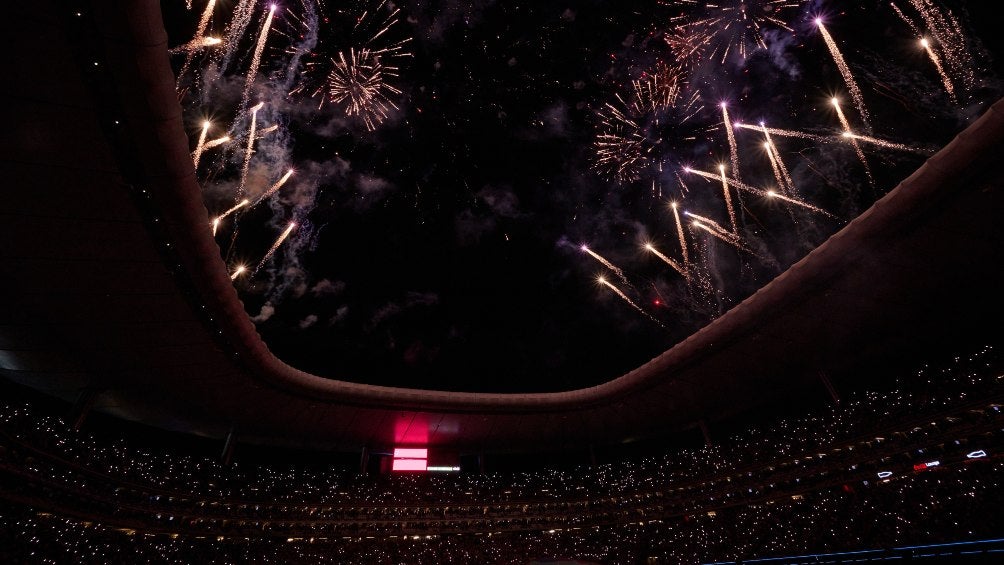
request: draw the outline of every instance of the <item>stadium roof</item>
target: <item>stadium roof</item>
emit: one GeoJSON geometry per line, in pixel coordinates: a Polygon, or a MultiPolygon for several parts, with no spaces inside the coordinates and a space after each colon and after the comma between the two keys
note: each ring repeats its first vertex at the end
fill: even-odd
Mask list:
{"type": "Polygon", "coordinates": [[[0,213],[0,270],[5,307],[0,310],[0,372],[9,379],[72,401],[84,389],[98,390],[96,410],[169,429],[222,438],[233,427],[245,442],[347,449],[413,444],[491,451],[570,447],[621,442],[722,419],[794,391],[819,387],[818,374],[854,375],[889,360],[914,357],[941,345],[984,334],[987,342],[999,341],[1001,270],[1004,101],[998,103],[885,197],[761,290],[695,334],[639,368],[599,386],[552,394],[478,394],[391,388],[326,379],[299,371],[271,355],[242,306],[216,245],[191,160],[158,1],[94,3],[98,13],[79,18],[64,5],[16,6],[5,21],[12,53],[6,70],[2,170],[8,186],[0,213]]]}

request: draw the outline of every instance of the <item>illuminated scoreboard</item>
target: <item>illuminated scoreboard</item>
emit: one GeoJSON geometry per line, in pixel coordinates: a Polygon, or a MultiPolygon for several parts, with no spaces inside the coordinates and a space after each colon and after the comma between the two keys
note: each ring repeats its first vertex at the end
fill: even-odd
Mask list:
{"type": "Polygon", "coordinates": [[[425,448],[394,448],[391,471],[396,472],[459,472],[460,468],[457,457],[442,453],[436,453],[431,460],[429,450],[425,448]]]}

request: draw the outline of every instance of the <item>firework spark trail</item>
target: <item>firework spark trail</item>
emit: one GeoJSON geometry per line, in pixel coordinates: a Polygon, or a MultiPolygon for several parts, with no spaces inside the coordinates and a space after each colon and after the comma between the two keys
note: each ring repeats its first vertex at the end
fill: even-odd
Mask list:
{"type": "Polygon", "coordinates": [[[805,208],[814,212],[828,216],[832,218],[836,218],[836,216],[822,209],[802,201],[788,197],[774,191],[766,191],[766,196],[770,198],[776,198],[789,203],[805,208]]]}
{"type": "Polygon", "coordinates": [[[740,239],[738,235],[730,232],[712,219],[688,211],[684,211],[685,215],[695,220],[704,224],[723,236],[735,241],[739,241],[740,239]]]}
{"type": "Polygon", "coordinates": [[[256,136],[256,128],[257,112],[264,106],[264,102],[260,102],[251,109],[251,121],[247,141],[246,149],[242,166],[240,179],[237,191],[237,196],[243,196],[245,192],[245,188],[251,157],[253,153],[253,147],[256,136]]]}
{"type": "Polygon", "coordinates": [[[314,51],[318,41],[319,19],[317,9],[321,3],[305,2],[302,5],[303,11],[299,16],[287,7],[286,12],[289,20],[297,22],[300,28],[298,35],[301,40],[290,47],[287,51],[291,56],[285,75],[278,86],[284,91],[289,91],[300,73],[300,62],[304,56],[314,51]]]}
{"type": "Polygon", "coordinates": [[[238,51],[239,46],[246,30],[253,16],[255,6],[258,0],[238,0],[236,4],[233,8],[233,15],[224,32],[225,40],[225,48],[219,66],[219,74],[222,76],[226,71],[233,57],[238,51]]]}
{"type": "Polygon", "coordinates": [[[685,210],[684,214],[694,219],[692,225],[705,231],[740,250],[755,256],[763,258],[750,249],[737,234],[730,232],[711,219],[686,211],[685,210]]]}
{"type": "Polygon", "coordinates": [[[785,182],[781,172],[778,166],[777,161],[770,147],[770,143],[764,143],[764,149],[769,159],[775,179],[779,187],[780,187],[784,190],[785,182]]]}
{"type": "Polygon", "coordinates": [[[598,254],[593,251],[583,244],[579,248],[591,256],[617,275],[625,285],[629,285],[628,280],[622,270],[598,254]]]}
{"type": "Polygon", "coordinates": [[[931,150],[900,144],[872,137],[854,134],[846,131],[842,135],[843,138],[847,138],[858,141],[862,141],[867,143],[876,145],[884,148],[926,155],[931,155],[931,150]]]}
{"type": "Polygon", "coordinates": [[[275,12],[276,6],[272,5],[265,20],[253,53],[251,64],[248,72],[243,91],[240,106],[241,112],[238,113],[238,119],[243,108],[246,108],[249,102],[250,92],[256,78],[261,61],[261,57],[267,41],[269,31],[273,18],[275,12]]]}
{"type": "Polygon", "coordinates": [[[944,86],[952,101],[956,102],[955,90],[951,80],[945,71],[937,54],[933,51],[927,38],[922,38],[920,41],[921,46],[924,48],[928,56],[934,65],[942,81],[944,86]]]}
{"type": "Polygon", "coordinates": [[[780,156],[777,152],[775,147],[769,141],[764,143],[764,149],[768,156],[777,182],[782,191],[792,194],[796,194],[793,180],[787,170],[784,166],[780,156]]]}
{"type": "MultiPolygon", "coordinates": [[[[736,180],[726,177],[726,181],[729,185],[741,190],[762,196],[766,195],[765,191],[751,186],[736,180]]],[[[692,173],[711,180],[721,180],[722,175],[716,175],[709,172],[695,169],[687,167],[683,170],[688,173],[692,173]]],[[[687,211],[685,214],[689,214],[687,211]]]]}
{"type": "Polygon", "coordinates": [[[690,264],[689,255],[684,232],[678,210],[678,206],[676,202],[672,202],[671,206],[675,220],[679,242],[684,263],[685,268],[689,273],[690,264]]]}
{"type": "Polygon", "coordinates": [[[608,281],[603,277],[598,277],[597,282],[604,285],[617,294],[620,298],[644,316],[661,327],[665,327],[664,325],[640,307],[628,297],[619,289],[608,281]]]}
{"type": "MultiPolygon", "coordinates": [[[[196,52],[204,48],[216,46],[222,43],[221,39],[214,37],[207,36],[198,41],[192,41],[183,45],[173,48],[168,51],[170,54],[187,53],[196,52]]],[[[182,73],[179,73],[178,78],[180,79],[182,73]]]]}
{"type": "Polygon", "coordinates": [[[211,149],[228,142],[231,141],[230,136],[223,136],[223,137],[212,140],[205,143],[202,150],[202,153],[209,149],[211,149]]]}
{"type": "Polygon", "coordinates": [[[204,149],[206,139],[211,123],[207,120],[203,122],[203,127],[192,155],[194,166],[197,170],[201,156],[204,149]]]}
{"type": "Polygon", "coordinates": [[[293,175],[294,171],[293,169],[289,169],[284,175],[267,190],[250,206],[253,207],[269,197],[281,188],[289,179],[293,175]]]}
{"type": "Polygon", "coordinates": [[[940,49],[942,55],[938,59],[944,59],[943,69],[956,76],[955,81],[970,89],[976,85],[976,72],[977,66],[972,55],[969,51],[967,38],[960,23],[948,9],[935,6],[930,0],[908,0],[910,4],[923,20],[926,33],[894,3],[891,4],[898,16],[919,36],[929,35],[940,49]]]}
{"type": "MultiPolygon", "coordinates": [[[[833,216],[827,212],[803,201],[793,198],[781,195],[773,191],[759,189],[740,182],[733,179],[727,179],[729,185],[739,190],[745,191],[765,197],[770,198],[777,198],[789,203],[809,209],[824,214],[833,216]]],[[[685,171],[710,179],[718,179],[719,177],[708,172],[689,168],[685,171]]],[[[703,222],[717,226],[723,233],[727,234],[731,233],[710,220],[685,211],[686,215],[696,218],[703,222]]]]}
{"type": "Polygon", "coordinates": [[[247,267],[243,265],[239,265],[230,277],[232,281],[235,280],[241,275],[247,271],[247,267]]]}
{"type": "Polygon", "coordinates": [[[761,132],[765,131],[772,134],[784,137],[791,137],[815,141],[823,143],[833,141],[829,137],[801,132],[797,131],[774,128],[769,128],[762,125],[756,125],[735,123],[734,126],[745,129],[761,132]]]}
{"type": "Polygon", "coordinates": [[[675,270],[685,278],[689,278],[687,271],[678,263],[662,253],[650,244],[646,244],[645,249],[655,255],[665,263],[675,270]]]}
{"type": "Polygon", "coordinates": [[[817,18],[815,21],[832,56],[839,70],[842,75],[850,93],[855,106],[858,111],[867,132],[871,132],[870,118],[864,103],[863,95],[835,42],[828,32],[823,24],[821,19],[817,18]]]}
{"type": "Polygon", "coordinates": [[[924,35],[922,31],[914,21],[910,18],[894,3],[890,1],[890,4],[894,11],[902,21],[908,25],[912,29],[916,35],[920,36],[924,35]]]}
{"type": "Polygon", "coordinates": [[[843,136],[850,141],[856,153],[864,168],[870,184],[874,185],[874,180],[868,163],[863,151],[860,146],[850,127],[849,122],[844,114],[837,98],[832,98],[831,101],[836,111],[839,120],[844,130],[844,134],[852,134],[849,136],[843,136]]]}
{"type": "Polygon", "coordinates": [[[257,132],[257,139],[260,139],[264,137],[268,134],[278,129],[278,124],[274,124],[257,132]]]}
{"type": "Polygon", "coordinates": [[[248,205],[251,202],[247,199],[244,199],[229,209],[224,212],[219,216],[213,219],[212,226],[212,232],[215,237],[219,226],[222,220],[231,214],[235,212],[241,208],[248,205]]]}
{"type": "Polygon", "coordinates": [[[719,166],[720,177],[722,185],[723,193],[733,233],[738,233],[738,227],[734,208],[732,202],[729,187],[729,179],[726,177],[724,164],[719,166]]]}
{"type": "Polygon", "coordinates": [[[764,135],[766,148],[771,161],[772,167],[776,168],[775,174],[779,177],[778,182],[782,189],[793,195],[797,194],[797,190],[795,186],[792,178],[786,167],[778,150],[772,139],[769,130],[761,123],[761,130],[764,135]]]}
{"type": "MultiPolygon", "coordinates": [[[[214,9],[216,0],[209,0],[199,20],[194,37],[189,44],[193,46],[203,43],[203,38],[214,9]]],[[[188,49],[184,62],[177,76],[177,82],[179,83],[191,64],[197,49],[188,49]]]]}
{"type": "Polygon", "coordinates": [[[244,199],[232,207],[228,209],[217,218],[222,219],[226,217],[235,212],[241,208],[248,205],[251,201],[248,199],[244,199]]]}
{"type": "Polygon", "coordinates": [[[268,251],[263,257],[251,273],[251,277],[255,275],[288,237],[296,227],[296,222],[291,222],[282,234],[277,239],[268,251]]]}
{"type": "MultiPolygon", "coordinates": [[[[395,26],[399,20],[400,8],[394,7],[390,13],[379,23],[375,25],[376,31],[368,38],[364,40],[362,44],[368,47],[375,55],[406,56],[412,56],[412,54],[403,51],[406,44],[412,41],[410,37],[387,45],[379,48],[373,47],[377,40],[395,26]]],[[[369,25],[368,11],[362,14],[358,19],[354,28],[354,32],[369,25]]],[[[382,0],[380,4],[373,12],[375,14],[381,11],[387,4],[387,0],[382,0]]]]}
{"type": "Polygon", "coordinates": [[[710,227],[699,221],[695,221],[691,224],[695,227],[703,230],[724,242],[740,250],[756,256],[758,256],[748,248],[737,241],[728,237],[728,232],[720,232],[710,227]]]}
{"type": "Polygon", "coordinates": [[[689,194],[689,188],[686,184],[681,175],[680,175],[678,170],[675,170],[671,173],[676,180],[680,190],[681,194],[684,195],[689,194]]]}
{"type": "Polygon", "coordinates": [[[730,121],[726,103],[722,101],[721,106],[724,128],[727,133],[727,138],[730,152],[730,156],[732,168],[732,176],[737,179],[741,179],[737,146],[734,131],[730,121]]]}

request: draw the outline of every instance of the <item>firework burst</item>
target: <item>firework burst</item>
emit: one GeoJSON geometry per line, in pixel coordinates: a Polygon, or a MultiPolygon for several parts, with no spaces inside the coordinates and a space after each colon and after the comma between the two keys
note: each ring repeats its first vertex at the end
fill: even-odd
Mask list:
{"type": "Polygon", "coordinates": [[[341,110],[346,116],[358,119],[372,132],[398,108],[397,101],[403,93],[394,83],[398,78],[399,67],[394,61],[413,56],[408,49],[411,37],[401,37],[399,30],[400,10],[383,1],[373,8],[365,10],[353,22],[350,29],[331,31],[335,37],[334,44],[343,45],[333,57],[318,57],[317,53],[310,53],[311,59],[305,64],[299,84],[291,90],[290,95],[305,94],[319,99],[318,110],[328,104],[341,110]]]}
{"type": "Polygon", "coordinates": [[[687,14],[669,18],[671,25],[663,37],[676,57],[683,64],[692,66],[705,59],[711,60],[718,64],[724,64],[733,54],[744,60],[755,51],[767,48],[767,30],[774,29],[793,33],[791,24],[809,3],[808,0],[722,0],[711,2],[696,0],[667,0],[662,3],[672,8],[683,8],[687,14]]]}
{"type": "Polygon", "coordinates": [[[352,47],[347,54],[342,52],[332,59],[332,68],[328,75],[321,106],[327,101],[342,108],[347,116],[357,116],[362,119],[368,130],[375,130],[377,125],[387,118],[391,110],[399,109],[390,96],[400,95],[401,91],[387,81],[397,76],[397,68],[383,65],[380,56],[366,49],[357,51],[352,47]]]}
{"type": "Polygon", "coordinates": [[[684,153],[682,146],[692,142],[703,127],[695,118],[703,108],[699,94],[686,88],[678,71],[660,63],[655,70],[632,82],[628,93],[614,95],[614,102],[606,102],[596,113],[598,127],[592,146],[594,151],[593,168],[610,180],[625,184],[639,180],[648,168],[661,169],[664,158],[684,153]]]}

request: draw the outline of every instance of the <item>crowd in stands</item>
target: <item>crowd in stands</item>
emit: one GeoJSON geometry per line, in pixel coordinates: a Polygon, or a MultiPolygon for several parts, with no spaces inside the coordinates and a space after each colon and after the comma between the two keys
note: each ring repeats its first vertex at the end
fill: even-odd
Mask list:
{"type": "Polygon", "coordinates": [[[538,469],[515,473],[406,474],[372,475],[300,465],[230,463],[177,451],[132,448],[128,441],[74,430],[62,419],[15,400],[0,405],[0,546],[14,561],[49,563],[81,562],[526,563],[536,560],[574,559],[599,563],[697,563],[806,552],[837,551],[1004,536],[1004,521],[999,516],[1004,452],[1004,380],[996,352],[989,347],[939,367],[928,367],[900,378],[893,387],[848,395],[838,404],[753,430],[700,449],[673,450],[658,457],[585,466],[572,470],[538,469]]]}

